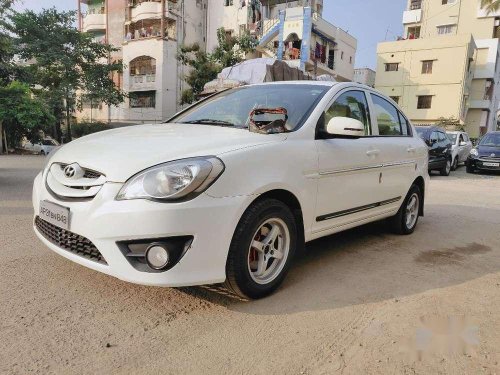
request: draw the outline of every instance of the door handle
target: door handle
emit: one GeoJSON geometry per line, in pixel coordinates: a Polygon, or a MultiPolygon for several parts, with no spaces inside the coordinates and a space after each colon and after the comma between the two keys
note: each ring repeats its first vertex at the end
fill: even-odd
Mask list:
{"type": "Polygon", "coordinates": [[[375,149],[373,150],[368,150],[366,153],[367,156],[375,156],[379,154],[380,154],[380,150],[375,149]]]}
{"type": "Polygon", "coordinates": [[[407,150],[408,153],[411,153],[416,152],[416,148],[412,147],[409,147],[407,150]]]}

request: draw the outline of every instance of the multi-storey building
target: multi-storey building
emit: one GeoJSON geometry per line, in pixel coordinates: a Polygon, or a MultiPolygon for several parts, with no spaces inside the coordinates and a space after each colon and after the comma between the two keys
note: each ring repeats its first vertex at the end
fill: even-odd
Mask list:
{"type": "Polygon", "coordinates": [[[359,68],[354,70],[354,76],[353,81],[359,83],[372,87],[374,87],[375,86],[376,72],[373,70],[369,68],[359,68]]]}
{"type": "Polygon", "coordinates": [[[500,14],[487,14],[480,6],[480,0],[408,0],[408,9],[403,13],[404,37],[397,41],[381,43],[378,47],[378,55],[376,87],[399,102],[414,122],[423,124],[436,122],[442,117],[453,117],[461,122],[474,137],[496,128],[496,116],[500,97],[499,34],[500,14]]]}
{"type": "Polygon", "coordinates": [[[97,40],[111,44],[119,49],[108,58],[123,61],[125,67],[123,73],[114,77],[115,83],[130,96],[118,107],[109,107],[101,103],[84,102],[83,110],[76,114],[79,120],[96,120],[114,123],[135,123],[158,122],[166,119],[180,109],[180,96],[186,85],[183,79],[188,69],[177,61],[177,50],[182,45],[197,43],[204,49],[211,52],[217,45],[217,29],[224,27],[228,35],[237,36],[247,32],[259,41],[259,49],[249,57],[273,57],[286,60],[289,64],[318,75],[329,74],[340,80],[352,80],[357,40],[345,32],[322,19],[322,0],[285,1],[281,0],[264,1],[252,0],[78,0],[79,29],[93,34],[97,40]]]}

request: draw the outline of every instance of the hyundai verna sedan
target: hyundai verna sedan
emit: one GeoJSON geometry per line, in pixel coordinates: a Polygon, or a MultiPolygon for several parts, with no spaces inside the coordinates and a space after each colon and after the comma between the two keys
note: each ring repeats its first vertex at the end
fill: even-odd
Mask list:
{"type": "Polygon", "coordinates": [[[476,171],[482,171],[486,170],[491,171],[500,171],[500,131],[486,133],[475,148],[471,150],[466,162],[466,171],[469,173],[473,173],[476,171]]]}
{"type": "Polygon", "coordinates": [[[408,234],[413,232],[423,211],[428,167],[428,149],[406,117],[392,100],[366,86],[350,83],[306,82],[288,82],[256,85],[229,90],[210,97],[179,113],[165,124],[143,125],[106,131],[81,138],[64,146],[52,155],[43,171],[35,178],[33,194],[35,232],[43,243],[57,253],[77,263],[130,282],[147,285],[172,287],[222,283],[233,293],[246,298],[259,298],[270,294],[283,282],[295,253],[305,242],[384,218],[397,233],[408,234]]]}

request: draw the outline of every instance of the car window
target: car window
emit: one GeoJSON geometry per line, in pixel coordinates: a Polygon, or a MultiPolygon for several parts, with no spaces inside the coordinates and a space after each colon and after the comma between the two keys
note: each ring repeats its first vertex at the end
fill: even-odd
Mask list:
{"type": "Polygon", "coordinates": [[[463,134],[463,137],[465,142],[469,142],[469,138],[467,134],[463,134]]]}
{"type": "Polygon", "coordinates": [[[480,146],[484,146],[499,147],[500,145],[500,133],[487,133],[481,140],[479,143],[480,146]]]}
{"type": "Polygon", "coordinates": [[[448,143],[449,141],[446,135],[442,132],[438,132],[438,139],[440,143],[448,143]]]}
{"type": "Polygon", "coordinates": [[[411,135],[411,130],[410,125],[406,118],[404,116],[399,110],[398,113],[400,121],[402,133],[402,135],[411,135]]]}
{"type": "Polygon", "coordinates": [[[464,135],[462,134],[460,134],[459,139],[459,144],[463,142],[464,142],[464,135]]]}
{"type": "Polygon", "coordinates": [[[356,119],[363,123],[365,131],[365,135],[371,135],[371,127],[367,101],[364,92],[360,91],[349,91],[340,95],[335,101],[327,110],[325,113],[325,126],[333,117],[346,117],[356,119]]]}
{"type": "Polygon", "coordinates": [[[384,99],[376,95],[372,95],[372,99],[374,104],[374,108],[377,118],[378,126],[379,130],[379,134],[383,136],[398,136],[403,135],[397,109],[390,103],[384,99]]]}
{"type": "Polygon", "coordinates": [[[452,144],[455,144],[457,139],[457,134],[451,133],[447,133],[447,137],[448,137],[452,144]]]}

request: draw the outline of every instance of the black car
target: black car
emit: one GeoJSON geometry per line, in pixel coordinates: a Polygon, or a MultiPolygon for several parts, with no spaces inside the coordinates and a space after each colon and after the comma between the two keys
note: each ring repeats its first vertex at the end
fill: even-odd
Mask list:
{"type": "Polygon", "coordinates": [[[449,176],[452,164],[452,144],[446,134],[445,130],[437,126],[420,126],[415,128],[419,135],[425,142],[428,146],[429,150],[429,167],[428,165],[429,172],[433,170],[438,170],[442,176],[449,176]]]}
{"type": "Polygon", "coordinates": [[[495,132],[490,132],[483,136],[478,145],[473,149],[471,151],[466,162],[466,171],[469,173],[473,173],[477,170],[500,171],[500,131],[493,131],[495,132]]]}

